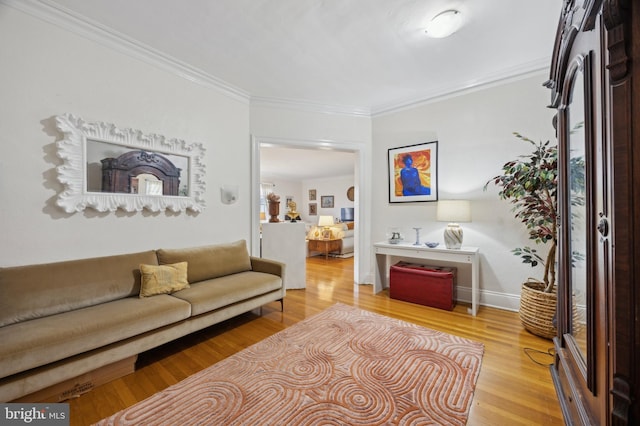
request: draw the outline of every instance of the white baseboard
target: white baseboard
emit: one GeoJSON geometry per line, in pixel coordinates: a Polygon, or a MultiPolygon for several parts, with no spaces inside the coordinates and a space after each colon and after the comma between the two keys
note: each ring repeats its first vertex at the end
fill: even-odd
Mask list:
{"type": "MultiPolygon", "coordinates": [[[[479,300],[479,306],[486,306],[516,312],[519,310],[520,300],[520,296],[518,295],[503,293],[487,290],[480,289],[479,300]]],[[[456,299],[463,302],[471,303],[471,288],[467,287],[457,287],[457,295],[456,299]]]]}
{"type": "MultiPolygon", "coordinates": [[[[520,295],[517,295],[480,289],[479,300],[479,307],[485,306],[516,312],[519,310],[520,302],[520,295]]],[[[462,287],[458,286],[456,289],[456,300],[462,302],[471,303],[471,287],[462,287]]],[[[360,284],[366,284],[371,285],[372,279],[370,279],[360,284]]]]}

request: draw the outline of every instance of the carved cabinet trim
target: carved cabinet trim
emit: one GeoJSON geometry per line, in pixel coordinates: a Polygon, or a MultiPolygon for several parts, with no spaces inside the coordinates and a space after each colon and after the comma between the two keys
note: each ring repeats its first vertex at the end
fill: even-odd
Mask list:
{"type": "Polygon", "coordinates": [[[173,196],[177,196],[179,192],[180,178],[180,168],[176,167],[170,160],[158,153],[140,150],[125,153],[116,158],[106,158],[102,160],[102,192],[130,193],[134,193],[132,180],[141,174],[149,174],[154,176],[159,180],[163,182],[163,195],[173,196]]]}

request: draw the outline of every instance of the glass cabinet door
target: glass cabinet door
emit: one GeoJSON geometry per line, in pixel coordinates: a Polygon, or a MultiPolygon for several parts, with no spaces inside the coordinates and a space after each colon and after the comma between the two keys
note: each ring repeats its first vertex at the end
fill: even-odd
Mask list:
{"type": "Polygon", "coordinates": [[[573,83],[571,105],[567,115],[568,145],[567,185],[569,230],[570,235],[569,244],[569,254],[571,262],[568,284],[570,284],[568,294],[571,300],[572,313],[568,330],[583,362],[586,363],[587,355],[587,300],[586,296],[588,275],[585,260],[587,249],[587,210],[585,200],[586,189],[585,184],[585,155],[586,151],[585,128],[584,76],[582,70],[577,69],[573,83]]]}

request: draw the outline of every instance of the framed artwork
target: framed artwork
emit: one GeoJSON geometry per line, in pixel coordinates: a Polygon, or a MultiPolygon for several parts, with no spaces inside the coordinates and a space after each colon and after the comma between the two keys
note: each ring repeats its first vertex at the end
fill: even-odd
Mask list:
{"type": "Polygon", "coordinates": [[[317,203],[309,203],[309,214],[310,216],[314,216],[317,215],[317,203]]]}
{"type": "Polygon", "coordinates": [[[330,195],[332,196],[321,196],[321,207],[324,208],[333,208],[334,206],[334,196],[330,195]]]}
{"type": "Polygon", "coordinates": [[[394,203],[438,201],[437,180],[437,159],[438,141],[388,149],[388,180],[389,202],[394,203]]]}
{"type": "Polygon", "coordinates": [[[323,240],[327,240],[331,239],[332,236],[331,231],[330,229],[323,229],[322,232],[322,238],[323,240]]]}
{"type": "Polygon", "coordinates": [[[311,201],[315,201],[316,199],[316,190],[314,189],[310,189],[309,192],[309,200],[311,201]]]}

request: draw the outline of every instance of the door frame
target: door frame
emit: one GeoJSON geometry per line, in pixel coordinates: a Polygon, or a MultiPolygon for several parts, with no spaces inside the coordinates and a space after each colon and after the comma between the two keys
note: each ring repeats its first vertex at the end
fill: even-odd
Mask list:
{"type": "Polygon", "coordinates": [[[260,256],[260,224],[259,220],[260,204],[260,146],[264,143],[286,148],[323,149],[337,150],[355,153],[354,169],[355,203],[354,217],[356,225],[354,229],[354,284],[371,284],[371,278],[371,249],[370,232],[364,232],[369,229],[371,218],[371,210],[368,206],[371,199],[371,190],[366,178],[371,162],[371,148],[363,142],[310,139],[293,139],[266,137],[251,135],[251,210],[250,217],[251,239],[250,248],[252,256],[260,256]]]}

